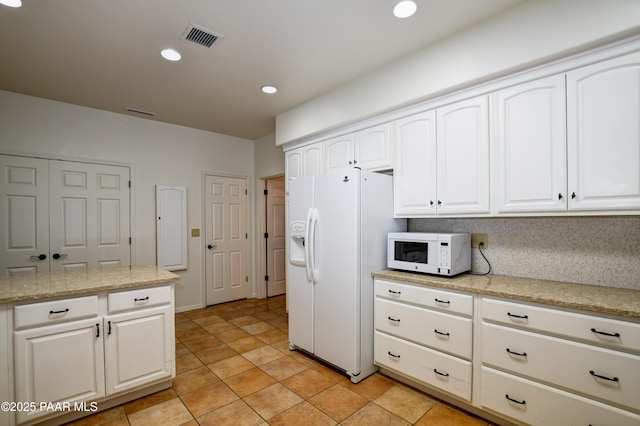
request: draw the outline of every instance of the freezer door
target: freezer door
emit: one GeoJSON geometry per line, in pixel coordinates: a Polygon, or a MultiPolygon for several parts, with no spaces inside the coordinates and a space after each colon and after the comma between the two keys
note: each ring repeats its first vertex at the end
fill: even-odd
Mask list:
{"type": "Polygon", "coordinates": [[[314,303],[315,321],[314,325],[315,347],[314,354],[320,358],[350,373],[358,374],[360,370],[360,272],[359,221],[359,206],[360,170],[353,169],[339,174],[334,173],[315,177],[314,203],[317,213],[315,233],[315,257],[314,261],[316,280],[314,287],[314,303]]]}
{"type": "Polygon", "coordinates": [[[289,249],[287,267],[287,294],[289,314],[289,343],[313,354],[314,350],[313,317],[314,312],[313,307],[314,298],[312,282],[308,278],[306,267],[309,262],[305,259],[300,263],[300,256],[304,256],[306,252],[308,227],[308,222],[309,211],[313,208],[314,186],[313,177],[294,179],[289,182],[289,212],[288,221],[289,249]],[[302,234],[306,235],[303,243],[298,237],[302,234]],[[300,223],[304,223],[304,230],[300,230],[300,223]],[[298,250],[302,248],[303,254],[298,250]]]}

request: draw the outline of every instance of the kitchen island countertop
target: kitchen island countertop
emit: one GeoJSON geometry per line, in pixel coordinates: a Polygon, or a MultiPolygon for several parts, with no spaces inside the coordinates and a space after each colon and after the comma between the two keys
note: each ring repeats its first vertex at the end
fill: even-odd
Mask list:
{"type": "Polygon", "coordinates": [[[0,277],[0,304],[35,300],[65,296],[71,296],[139,287],[170,282],[178,280],[180,276],[168,271],[161,269],[154,265],[146,265],[142,266],[132,266],[115,268],[93,269],[87,271],[50,273],[29,276],[7,277],[0,277]]]}
{"type": "Polygon", "coordinates": [[[512,299],[520,301],[588,311],[604,314],[636,319],[640,319],[640,290],[618,288],[536,279],[497,275],[475,275],[466,273],[453,277],[442,277],[387,269],[373,272],[374,277],[394,280],[452,290],[461,291],[484,296],[491,296],[512,299]]]}

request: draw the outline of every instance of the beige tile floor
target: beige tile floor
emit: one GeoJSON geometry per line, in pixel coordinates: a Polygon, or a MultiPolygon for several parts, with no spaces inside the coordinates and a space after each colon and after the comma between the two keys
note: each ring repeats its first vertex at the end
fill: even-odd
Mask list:
{"type": "Polygon", "coordinates": [[[358,384],[352,384],[347,377],[299,351],[289,351],[287,335],[288,329],[284,295],[268,299],[247,299],[176,314],[176,377],[171,388],[77,421],[72,425],[163,425],[220,425],[291,425],[435,425],[486,426],[490,423],[454,408],[379,373],[373,375],[358,384]]]}

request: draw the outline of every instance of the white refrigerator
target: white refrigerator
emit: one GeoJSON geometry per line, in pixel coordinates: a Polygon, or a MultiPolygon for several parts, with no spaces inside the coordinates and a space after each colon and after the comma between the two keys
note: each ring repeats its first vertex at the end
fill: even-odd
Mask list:
{"type": "Polygon", "coordinates": [[[289,315],[289,343],[291,349],[301,349],[342,370],[356,383],[377,371],[373,358],[373,304],[374,294],[372,272],[386,267],[386,249],[387,233],[406,230],[406,220],[393,218],[393,188],[391,176],[365,171],[355,168],[342,172],[294,179],[289,182],[289,260],[287,268],[287,291],[289,315]]]}

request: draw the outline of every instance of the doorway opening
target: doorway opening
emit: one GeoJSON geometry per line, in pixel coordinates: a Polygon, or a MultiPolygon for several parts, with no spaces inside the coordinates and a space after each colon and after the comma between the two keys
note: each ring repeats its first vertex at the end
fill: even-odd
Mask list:
{"type": "Polygon", "coordinates": [[[286,293],[286,250],[285,245],[286,241],[285,196],[285,180],[283,175],[264,179],[264,250],[262,251],[263,261],[260,262],[264,269],[264,295],[268,298],[286,293]]]}

